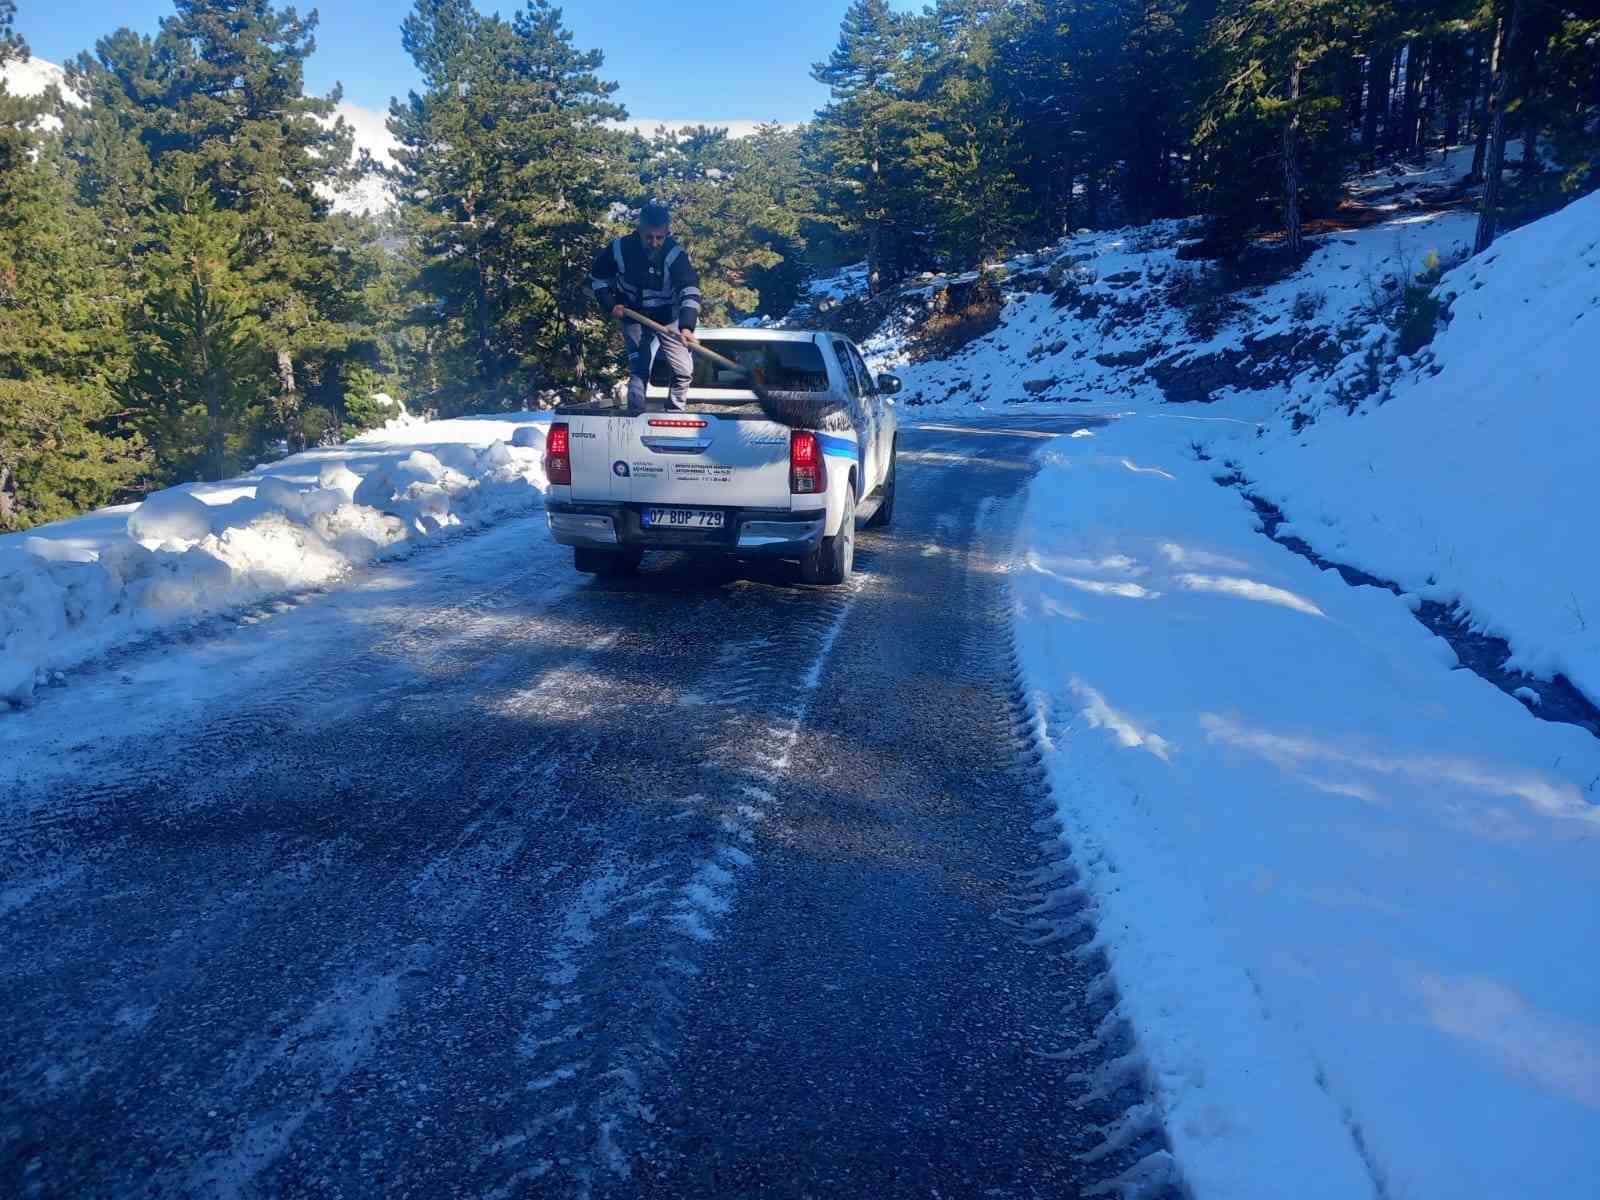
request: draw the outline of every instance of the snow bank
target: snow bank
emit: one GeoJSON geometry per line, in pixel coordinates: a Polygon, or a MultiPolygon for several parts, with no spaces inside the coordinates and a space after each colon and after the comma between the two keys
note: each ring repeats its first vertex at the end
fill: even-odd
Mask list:
{"type": "MultiPolygon", "coordinates": [[[[901,419],[969,414],[1086,413],[1161,410],[1228,417],[1261,438],[1210,450],[1229,461],[1290,518],[1282,533],[1303,539],[1328,560],[1354,566],[1429,600],[1457,605],[1471,625],[1510,644],[1509,667],[1544,680],[1560,674],[1600,704],[1600,555],[1588,515],[1600,511],[1600,389],[1600,192],[1502,238],[1489,252],[1446,274],[1435,295],[1451,299],[1451,319],[1422,353],[1397,360],[1395,332],[1375,318],[1436,254],[1444,264],[1465,258],[1476,226],[1472,213],[1428,210],[1423,197],[1460,179],[1471,161],[1469,147],[1435,156],[1427,169],[1396,168],[1352,181],[1353,195],[1384,221],[1319,237],[1305,267],[1282,279],[1216,294],[1210,266],[1178,257],[1194,226],[1174,220],[1120,231],[1076,234],[1044,252],[999,263],[1010,288],[1000,327],[946,359],[913,362],[914,328],[894,321],[864,346],[874,369],[896,371],[905,384],[901,419]]],[[[1218,439],[1218,421],[1195,421],[1194,440],[1209,447],[1218,439]]]]}
{"type": "Polygon", "coordinates": [[[136,638],[288,592],[331,585],[358,567],[455,528],[486,524],[540,506],[545,485],[539,458],[547,415],[533,413],[431,422],[403,420],[340,447],[312,451],[266,466],[247,478],[186,486],[154,494],[137,506],[119,506],[0,539],[0,703],[23,704],[46,677],[136,638]]]}
{"type": "MultiPolygon", "coordinates": [[[[1344,341],[1373,327],[1369,309],[1398,279],[1415,277],[1432,253],[1447,261],[1466,254],[1476,223],[1464,212],[1397,212],[1392,222],[1320,238],[1302,270],[1276,282],[1227,288],[1214,263],[1184,261],[1179,254],[1198,226],[1174,220],[1115,231],[1079,233],[1044,252],[997,264],[1008,290],[999,328],[948,357],[914,361],[914,327],[904,320],[892,321],[862,345],[871,368],[898,374],[906,387],[899,403],[913,415],[1072,413],[1089,403],[1186,403],[1253,394],[1263,418],[1282,404],[1286,380],[1299,372],[1321,378],[1344,352],[1344,341]]],[[[917,284],[911,291],[924,293],[968,276],[917,284]]]]}
{"type": "Polygon", "coordinates": [[[1561,1196],[1600,1171],[1600,910],[1600,743],[1580,728],[1541,722],[1489,683],[1458,669],[1451,649],[1417,622],[1404,599],[1377,588],[1352,588],[1260,535],[1252,509],[1188,448],[1196,421],[1173,411],[1134,413],[1086,436],[1053,440],[1030,494],[1014,581],[1019,645],[1068,845],[1098,906],[1097,932],[1119,990],[1119,1014],[1133,1025],[1178,1163],[1198,1200],[1386,1196],[1441,1200],[1470,1196],[1561,1196]]]}
{"type": "Polygon", "coordinates": [[[151,495],[129,516],[127,526],[128,537],[142,544],[162,545],[168,543],[196,542],[210,535],[213,527],[212,511],[209,506],[186,491],[175,489],[151,495]]]}
{"type": "Polygon", "coordinates": [[[1353,416],[1327,396],[1315,424],[1299,432],[1274,430],[1243,464],[1246,473],[1290,518],[1283,532],[1299,536],[1331,560],[1352,564],[1427,598],[1461,605],[1475,625],[1510,642],[1513,667],[1545,679],[1559,672],[1600,703],[1600,536],[1593,527],[1600,504],[1600,226],[1600,192],[1545,219],[1505,236],[1491,251],[1444,276],[1438,294],[1453,298],[1450,322],[1435,339],[1427,360],[1391,389],[1391,399],[1353,416]]]}

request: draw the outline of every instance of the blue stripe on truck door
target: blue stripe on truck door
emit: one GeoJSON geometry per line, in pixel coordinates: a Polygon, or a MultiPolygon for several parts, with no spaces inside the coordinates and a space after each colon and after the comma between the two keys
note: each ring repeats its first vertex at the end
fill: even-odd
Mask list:
{"type": "Polygon", "coordinates": [[[819,433],[815,434],[824,455],[839,458],[847,458],[858,466],[858,479],[864,480],[865,476],[860,457],[860,447],[856,441],[835,435],[819,433]]]}

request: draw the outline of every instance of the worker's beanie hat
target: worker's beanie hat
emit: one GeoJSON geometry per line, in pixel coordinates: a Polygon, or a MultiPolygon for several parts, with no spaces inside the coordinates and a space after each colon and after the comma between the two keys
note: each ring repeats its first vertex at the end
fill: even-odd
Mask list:
{"type": "Polygon", "coordinates": [[[671,217],[670,211],[667,206],[659,201],[652,200],[646,203],[642,208],[639,221],[641,227],[655,228],[669,225],[671,217]]]}

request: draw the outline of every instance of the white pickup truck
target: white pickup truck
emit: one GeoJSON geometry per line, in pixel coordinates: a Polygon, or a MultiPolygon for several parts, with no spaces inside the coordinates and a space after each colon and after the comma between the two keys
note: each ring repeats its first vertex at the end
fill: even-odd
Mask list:
{"type": "Polygon", "coordinates": [[[556,542],[574,547],[575,568],[585,573],[616,574],[637,570],[647,549],[797,560],[806,583],[842,584],[852,575],[857,524],[888,524],[894,511],[897,426],[892,395],[901,388],[897,377],[870,374],[857,347],[836,333],[705,328],[698,338],[707,347],[751,371],[772,391],[829,393],[842,398],[849,416],[827,421],[824,429],[791,429],[764,416],[746,376],[697,356],[686,411],[666,411],[666,363],[658,355],[644,413],[633,416],[603,405],[557,409],[546,438],[545,467],[550,485],[546,500],[549,527],[556,542]]]}

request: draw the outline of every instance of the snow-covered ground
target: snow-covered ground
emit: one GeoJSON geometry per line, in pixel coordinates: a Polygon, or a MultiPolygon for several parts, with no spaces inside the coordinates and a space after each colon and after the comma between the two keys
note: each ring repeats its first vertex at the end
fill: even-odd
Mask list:
{"type": "Polygon", "coordinates": [[[1182,1174],[1197,1198],[1563,1196],[1600,1172],[1600,798],[1600,741],[1580,727],[1537,720],[1537,686],[1520,701],[1469,671],[1413,614],[1422,598],[1457,604],[1471,622],[1510,641],[1513,667],[1545,679],[1558,671],[1600,700],[1600,481],[1594,381],[1600,366],[1600,193],[1581,199],[1443,278],[1452,316],[1429,347],[1407,360],[1374,314],[1433,252],[1451,262],[1472,234],[1469,214],[1414,208],[1418,189],[1448,183],[1460,160],[1360,189],[1388,209],[1388,222],[1328,236],[1296,275],[1236,292],[1220,326],[1195,329],[1195,305],[1174,298],[1182,224],[1072,238],[1051,255],[1009,263],[1015,284],[1000,328],[948,361],[914,362],[904,326],[887,329],[869,345],[877,367],[902,374],[915,417],[1042,412],[1105,417],[1106,424],[1051,443],[1033,487],[1012,570],[1021,660],[1066,840],[1097,909],[1096,949],[1109,956],[1122,1019],[1136,1032],[1138,1052],[1106,1073],[1109,1090],[1130,1070],[1147,1074],[1182,1174]],[[1249,500],[1218,478],[1237,476],[1288,514],[1284,534],[1411,591],[1354,586],[1266,537],[1249,500]]]}
{"type": "Polygon", "coordinates": [[[1430,599],[1463,605],[1478,627],[1511,643],[1511,666],[1543,679],[1559,673],[1600,703],[1600,501],[1600,195],[1595,192],[1548,218],[1508,235],[1488,253],[1447,274],[1439,289],[1451,302],[1452,318],[1432,343],[1427,362],[1395,382],[1385,403],[1368,402],[1352,413],[1314,384],[1301,407],[1317,421],[1299,432],[1279,423],[1237,460],[1259,492],[1285,508],[1292,521],[1279,532],[1301,537],[1329,559],[1353,565],[1430,599]]]}
{"type": "Polygon", "coordinates": [[[1456,208],[1429,209],[1421,198],[1456,179],[1470,159],[1457,151],[1422,170],[1398,170],[1358,180],[1356,192],[1384,222],[1322,236],[1302,270],[1219,295],[1213,267],[1178,258],[1190,229],[1181,222],[1069,238],[1054,250],[1005,263],[1013,287],[999,329],[947,359],[913,362],[906,321],[893,322],[865,346],[875,367],[901,374],[912,414],[1087,412],[1096,406],[1231,417],[1260,432],[1214,451],[1287,516],[1283,534],[1297,536],[1330,561],[1354,566],[1457,610],[1467,623],[1510,643],[1510,667],[1535,677],[1529,702],[1537,705],[1538,681],[1561,674],[1600,704],[1600,553],[1585,514],[1600,511],[1600,425],[1593,412],[1600,361],[1600,263],[1600,193],[1581,198],[1549,218],[1503,236],[1490,253],[1448,272],[1434,294],[1449,301],[1450,318],[1430,345],[1410,357],[1397,356],[1396,333],[1379,317],[1431,261],[1460,262],[1470,245],[1476,218],[1456,208]]]}
{"type": "Polygon", "coordinates": [[[1144,411],[1117,418],[1091,436],[1056,440],[1033,487],[1014,572],[1021,651],[1067,841],[1098,907],[1099,930],[1181,1167],[1198,1198],[1568,1196],[1572,1181],[1600,1174],[1600,866],[1600,741],[1577,727],[1540,722],[1493,685],[1455,667],[1452,649],[1417,623],[1405,601],[1382,588],[1356,588],[1261,536],[1253,509],[1186,448],[1194,419],[1144,411]]]}
{"type": "Polygon", "coordinates": [[[0,703],[23,704],[52,675],[142,637],[289,593],[332,585],[361,565],[406,552],[418,542],[456,528],[487,524],[541,505],[545,483],[541,460],[547,413],[523,413],[427,422],[406,418],[340,446],[309,451],[263,466],[245,477],[218,483],[185,485],[152,495],[139,505],[116,506],[18,534],[0,536],[0,703]]]}

